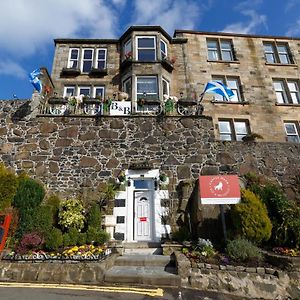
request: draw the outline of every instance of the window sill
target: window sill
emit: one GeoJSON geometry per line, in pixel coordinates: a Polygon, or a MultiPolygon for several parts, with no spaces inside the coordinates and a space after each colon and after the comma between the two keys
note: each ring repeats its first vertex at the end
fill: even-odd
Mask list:
{"type": "Polygon", "coordinates": [[[241,63],[237,60],[233,61],[219,60],[207,60],[207,62],[220,63],[228,63],[239,64],[241,63]]]}
{"type": "Polygon", "coordinates": [[[296,67],[298,66],[294,63],[287,64],[279,63],[273,63],[265,62],[265,65],[270,66],[283,66],[292,67],[296,67]]]}
{"type": "Polygon", "coordinates": [[[296,107],[300,107],[300,104],[285,103],[275,103],[276,106],[284,106],[291,107],[289,106],[296,107]]]}
{"type": "Polygon", "coordinates": [[[241,105],[248,105],[250,104],[249,101],[238,102],[226,101],[220,101],[212,100],[211,103],[216,104],[224,104],[228,105],[226,104],[241,105]]]}

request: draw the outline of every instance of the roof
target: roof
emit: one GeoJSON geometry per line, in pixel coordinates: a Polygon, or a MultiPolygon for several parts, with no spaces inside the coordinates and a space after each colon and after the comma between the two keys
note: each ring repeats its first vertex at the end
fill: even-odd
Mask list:
{"type": "Polygon", "coordinates": [[[185,33],[192,34],[207,35],[226,36],[230,36],[230,37],[234,36],[241,37],[259,38],[272,39],[277,39],[296,40],[300,40],[300,37],[296,37],[276,36],[263,35],[245,34],[236,33],[220,32],[209,32],[203,31],[183,30],[178,30],[178,29],[174,31],[174,35],[172,36],[176,37],[178,34],[185,33]]]}

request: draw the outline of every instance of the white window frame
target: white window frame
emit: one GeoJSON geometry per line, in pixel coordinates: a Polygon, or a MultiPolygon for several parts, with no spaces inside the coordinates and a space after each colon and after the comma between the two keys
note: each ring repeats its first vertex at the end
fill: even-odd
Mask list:
{"type": "Polygon", "coordinates": [[[133,53],[132,46],[132,40],[131,38],[125,42],[123,46],[123,60],[127,59],[126,58],[126,56],[129,52],[133,53]],[[128,46],[129,45],[131,46],[128,46]]]}
{"type": "Polygon", "coordinates": [[[206,41],[207,46],[207,50],[208,60],[211,61],[235,61],[233,46],[233,42],[231,39],[207,38],[206,41]],[[224,55],[223,52],[230,53],[230,60],[224,59],[224,55]],[[229,49],[225,48],[223,48],[223,42],[229,43],[230,47],[229,49]],[[216,43],[216,47],[209,47],[209,41],[215,42],[216,43]],[[213,52],[217,59],[210,58],[209,55],[210,52],[213,52]]]}
{"type": "Polygon", "coordinates": [[[89,89],[89,95],[85,95],[91,97],[92,97],[91,92],[91,86],[83,85],[82,86],[78,86],[77,91],[77,96],[80,96],[81,95],[80,90],[81,89],[89,89]]]}
{"type": "Polygon", "coordinates": [[[218,124],[219,134],[220,140],[225,141],[242,141],[242,138],[250,133],[250,125],[249,120],[243,119],[220,119],[218,120],[218,124]],[[220,130],[220,122],[228,123],[229,125],[230,131],[226,131],[222,132],[220,130]],[[237,123],[243,123],[245,126],[246,131],[245,133],[241,133],[237,131],[237,123]],[[230,135],[230,139],[231,140],[222,138],[225,135],[230,135]]]}
{"type": "MultiPolygon", "coordinates": [[[[164,90],[164,86],[163,86],[165,82],[166,84],[167,90],[167,94],[166,95],[168,96],[170,96],[170,85],[169,81],[164,78],[162,78],[162,93],[164,90]]],[[[163,94],[164,96],[165,94],[164,92],[163,94]]]]}
{"type": "Polygon", "coordinates": [[[75,69],[79,68],[79,61],[80,49],[78,48],[70,48],[69,51],[68,59],[67,68],[70,68],[75,69]],[[77,59],[71,59],[71,56],[72,50],[77,50],[77,59]],[[72,67],[73,64],[70,63],[74,61],[78,62],[77,63],[77,67],[75,68],[72,67]]]}
{"type": "Polygon", "coordinates": [[[300,100],[299,81],[296,79],[284,79],[280,78],[282,79],[273,79],[273,87],[275,91],[276,97],[276,102],[280,104],[300,104],[300,100]],[[290,84],[294,84],[296,88],[295,90],[291,90],[290,88],[290,84]],[[281,85],[281,89],[276,89],[275,84],[276,83],[281,85]],[[277,95],[279,94],[280,94],[282,98],[282,101],[281,98],[277,95]]]}
{"type": "MultiPolygon", "coordinates": [[[[138,79],[141,78],[152,78],[156,80],[157,93],[147,93],[147,95],[157,95],[158,100],[159,98],[159,91],[158,76],[154,75],[138,75],[137,77],[136,75],[135,85],[135,89],[136,91],[135,95],[137,102],[136,110],[137,112],[141,112],[141,110],[138,110],[138,95],[143,95],[143,92],[138,92],[138,79]]],[[[146,112],[148,111],[151,112],[153,107],[158,105],[149,105],[145,104],[143,108],[143,111],[146,112]]]]}
{"type": "Polygon", "coordinates": [[[136,59],[139,61],[144,61],[139,59],[139,50],[154,50],[154,61],[158,60],[157,59],[156,42],[156,36],[136,36],[136,59]],[[154,47],[140,48],[138,46],[138,40],[140,39],[144,39],[142,38],[153,39],[154,41],[154,47]]]}
{"type": "Polygon", "coordinates": [[[102,91],[102,99],[100,100],[104,100],[105,98],[105,86],[94,86],[92,89],[92,94],[93,98],[96,98],[97,94],[96,96],[96,91],[97,89],[101,89],[102,91]]]}
{"type": "Polygon", "coordinates": [[[96,51],[96,55],[95,68],[99,69],[98,68],[98,62],[100,61],[104,61],[104,65],[103,69],[106,69],[107,65],[107,49],[105,48],[97,48],[96,51]],[[99,51],[104,51],[105,55],[105,58],[103,59],[99,59],[99,51]]]}
{"type": "Polygon", "coordinates": [[[76,95],[76,86],[64,86],[64,90],[63,97],[77,96],[76,95]],[[73,95],[71,95],[67,94],[67,89],[73,89],[73,95]]]}
{"type": "Polygon", "coordinates": [[[85,61],[91,61],[91,68],[93,67],[94,63],[93,61],[94,57],[94,49],[92,48],[83,48],[82,51],[81,66],[81,71],[84,73],[89,73],[90,71],[90,70],[86,72],[83,71],[83,66],[85,61]],[[91,50],[92,51],[92,55],[91,59],[84,59],[84,52],[88,50],[91,50]]]}
{"type": "Polygon", "coordinates": [[[130,77],[126,78],[124,81],[123,79],[122,86],[124,92],[128,93],[128,95],[130,100],[132,97],[132,79],[133,78],[130,77]],[[125,87],[128,81],[129,82],[130,82],[131,88],[131,92],[130,90],[129,94],[128,91],[126,91],[125,87]]]}
{"type": "Polygon", "coordinates": [[[228,100],[224,97],[220,95],[216,94],[214,94],[214,99],[215,101],[226,102],[233,102],[240,103],[244,102],[244,99],[242,97],[240,80],[239,77],[229,76],[221,76],[215,75],[217,76],[212,76],[212,80],[215,81],[220,81],[232,90],[235,95],[235,96],[228,100]],[[237,86],[238,87],[234,88],[229,87],[228,82],[231,81],[235,81],[237,86]]]}
{"type": "Polygon", "coordinates": [[[264,41],[263,44],[264,48],[264,52],[266,63],[273,64],[294,64],[291,57],[290,49],[288,43],[283,42],[269,41],[264,41]],[[267,58],[267,54],[272,54],[272,56],[274,61],[269,61],[267,58]],[[266,51],[265,46],[267,45],[271,45],[272,49],[272,51],[266,51]],[[285,47],[285,51],[279,51],[279,46],[283,46],[285,47]],[[281,59],[281,55],[284,55],[286,59],[286,62],[281,59]]]}
{"type": "Polygon", "coordinates": [[[160,43],[160,49],[161,57],[162,59],[167,57],[168,53],[168,50],[167,43],[163,40],[161,38],[160,43]],[[164,52],[162,49],[161,44],[163,44],[165,48],[166,51],[164,52]]]}
{"type": "Polygon", "coordinates": [[[287,141],[289,142],[300,143],[299,125],[297,122],[291,121],[285,121],[284,123],[284,127],[286,135],[287,141]],[[292,125],[294,128],[295,133],[288,133],[286,125],[292,125]],[[290,137],[294,137],[294,140],[293,138],[291,139],[290,137]]]}

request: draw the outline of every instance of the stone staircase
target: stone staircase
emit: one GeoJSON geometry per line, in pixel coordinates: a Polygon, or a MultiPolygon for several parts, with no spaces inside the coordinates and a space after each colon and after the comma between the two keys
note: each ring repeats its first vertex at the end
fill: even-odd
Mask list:
{"type": "Polygon", "coordinates": [[[125,245],[124,255],[118,257],[115,261],[114,266],[105,272],[104,280],[108,283],[118,283],[151,285],[162,286],[171,286],[176,287],[180,286],[181,279],[177,272],[175,261],[175,257],[159,255],[163,250],[159,247],[149,247],[139,244],[137,248],[135,243],[135,246],[125,245]]]}

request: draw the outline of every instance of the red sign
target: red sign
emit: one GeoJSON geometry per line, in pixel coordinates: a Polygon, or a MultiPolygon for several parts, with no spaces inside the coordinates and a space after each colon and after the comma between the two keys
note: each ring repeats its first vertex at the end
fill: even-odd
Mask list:
{"type": "Polygon", "coordinates": [[[237,175],[218,175],[214,176],[200,176],[199,181],[199,185],[201,204],[236,204],[240,202],[240,189],[239,180],[237,175]]]}
{"type": "Polygon", "coordinates": [[[146,222],[147,221],[147,217],[141,217],[139,218],[140,222],[146,222]]]}
{"type": "Polygon", "coordinates": [[[4,221],[3,224],[0,224],[0,252],[4,249],[8,233],[10,224],[11,223],[12,215],[8,214],[9,215],[0,215],[4,217],[4,221]]]}

